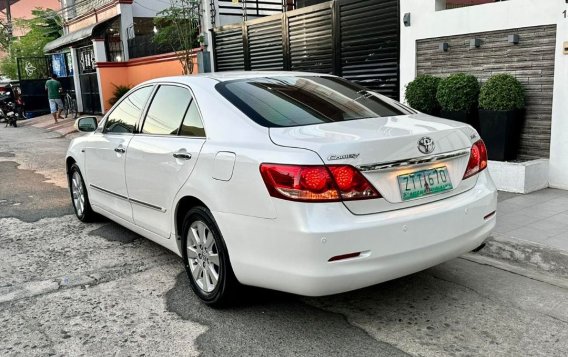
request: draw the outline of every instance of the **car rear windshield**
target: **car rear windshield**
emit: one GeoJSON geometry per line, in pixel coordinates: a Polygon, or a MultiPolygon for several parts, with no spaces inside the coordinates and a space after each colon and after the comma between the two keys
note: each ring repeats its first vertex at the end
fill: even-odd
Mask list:
{"type": "Polygon", "coordinates": [[[396,103],[388,103],[363,87],[338,77],[324,76],[275,76],[257,78],[241,79],[223,82],[216,85],[217,90],[236,107],[260,125],[267,127],[289,127],[389,116],[412,114],[401,105],[396,103]]]}

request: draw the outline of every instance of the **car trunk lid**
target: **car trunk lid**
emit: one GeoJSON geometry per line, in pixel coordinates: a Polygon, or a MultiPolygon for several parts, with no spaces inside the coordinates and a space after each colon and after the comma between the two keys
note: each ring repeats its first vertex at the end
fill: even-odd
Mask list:
{"type": "Polygon", "coordinates": [[[469,157],[469,150],[473,142],[479,139],[475,130],[466,124],[433,117],[423,114],[414,114],[404,116],[384,117],[302,126],[270,129],[271,140],[277,145],[302,148],[314,151],[319,155],[325,164],[348,164],[359,168],[363,174],[380,193],[383,198],[357,201],[348,201],[344,204],[355,214],[367,214],[392,210],[423,204],[461,193],[471,188],[475,183],[475,178],[462,180],[469,157]],[[453,189],[440,193],[427,195],[421,198],[404,201],[399,186],[398,176],[409,173],[446,166],[453,189]],[[432,152],[423,153],[419,149],[419,141],[424,138],[433,141],[432,152]]]}

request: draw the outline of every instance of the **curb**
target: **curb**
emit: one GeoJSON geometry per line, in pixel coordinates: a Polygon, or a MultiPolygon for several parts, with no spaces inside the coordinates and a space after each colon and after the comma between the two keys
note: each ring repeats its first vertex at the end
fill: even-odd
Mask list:
{"type": "Polygon", "coordinates": [[[492,259],[503,262],[518,268],[531,270],[551,276],[552,280],[564,280],[568,285],[568,252],[539,244],[494,234],[485,241],[485,246],[476,253],[467,255],[474,260],[477,258],[490,258],[483,260],[488,261],[492,259]]]}

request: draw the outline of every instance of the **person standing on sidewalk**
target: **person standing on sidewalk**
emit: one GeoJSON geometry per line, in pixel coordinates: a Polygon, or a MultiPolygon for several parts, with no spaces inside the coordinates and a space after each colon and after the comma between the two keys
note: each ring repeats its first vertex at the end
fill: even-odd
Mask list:
{"type": "Polygon", "coordinates": [[[57,75],[53,73],[50,79],[45,83],[45,88],[48,93],[48,97],[51,114],[52,114],[54,119],[55,123],[58,123],[58,119],[63,119],[63,116],[61,115],[64,105],[61,96],[62,88],[61,84],[57,79],[57,75]]]}

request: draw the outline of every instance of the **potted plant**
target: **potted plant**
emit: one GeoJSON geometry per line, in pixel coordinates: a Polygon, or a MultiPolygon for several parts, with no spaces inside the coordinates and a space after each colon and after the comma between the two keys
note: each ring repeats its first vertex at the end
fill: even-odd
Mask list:
{"type": "Polygon", "coordinates": [[[128,85],[117,85],[113,83],[111,84],[114,86],[113,95],[108,101],[111,106],[113,105],[129,91],[132,87],[128,85]]]}
{"type": "Polygon", "coordinates": [[[441,78],[428,75],[420,75],[406,86],[405,93],[405,97],[408,104],[413,108],[421,112],[432,115],[437,116],[440,114],[440,106],[436,97],[437,91],[441,78]]]}
{"type": "Polygon", "coordinates": [[[510,161],[516,159],[520,142],[520,134],[523,123],[525,102],[524,90],[520,82],[514,76],[507,74],[499,74],[493,76],[482,86],[479,99],[479,103],[480,135],[485,142],[488,150],[488,156],[490,160],[505,161],[510,161]]]}
{"type": "Polygon", "coordinates": [[[474,76],[462,73],[457,73],[441,80],[437,92],[437,99],[441,106],[441,111],[440,116],[449,119],[467,123],[477,128],[478,127],[477,118],[477,107],[480,88],[478,80],[474,76]]]}

